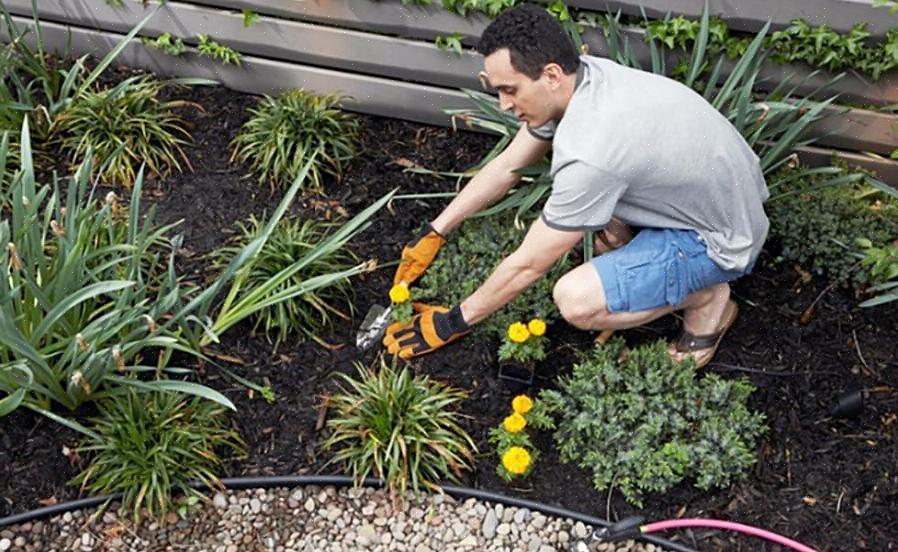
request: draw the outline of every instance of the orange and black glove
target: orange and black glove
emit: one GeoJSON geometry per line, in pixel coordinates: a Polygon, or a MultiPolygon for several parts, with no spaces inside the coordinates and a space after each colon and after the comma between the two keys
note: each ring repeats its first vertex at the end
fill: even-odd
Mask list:
{"type": "Polygon", "coordinates": [[[403,282],[408,285],[418,279],[431,264],[440,248],[446,241],[445,237],[435,230],[431,224],[427,222],[418,237],[403,248],[400,264],[395,272],[393,285],[397,285],[403,282]]]}
{"type": "Polygon", "coordinates": [[[470,331],[469,325],[464,321],[459,305],[450,309],[445,307],[424,305],[416,302],[413,306],[417,312],[408,323],[397,322],[387,328],[383,343],[391,354],[398,354],[401,358],[406,359],[425,354],[433,351],[461,337],[470,331]]]}

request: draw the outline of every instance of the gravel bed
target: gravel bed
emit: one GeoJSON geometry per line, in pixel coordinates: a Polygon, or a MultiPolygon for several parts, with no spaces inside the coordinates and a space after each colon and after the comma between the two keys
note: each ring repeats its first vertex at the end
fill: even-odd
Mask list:
{"type": "MultiPolygon", "coordinates": [[[[548,552],[567,549],[573,540],[589,537],[593,528],[572,520],[548,517],[538,512],[468,499],[460,502],[448,496],[433,495],[411,498],[394,511],[387,494],[381,490],[309,486],[290,489],[259,489],[215,494],[211,503],[198,506],[185,520],[172,513],[165,524],[144,523],[137,527],[116,515],[117,503],[103,514],[83,511],[71,512],[45,520],[4,528],[0,533],[0,551],[54,552],[71,551],[91,552],[96,550],[241,552],[246,551],[415,551],[497,551],[548,552]]],[[[628,541],[599,545],[595,550],[610,552],[659,552],[663,549],[653,545],[628,541]]]]}

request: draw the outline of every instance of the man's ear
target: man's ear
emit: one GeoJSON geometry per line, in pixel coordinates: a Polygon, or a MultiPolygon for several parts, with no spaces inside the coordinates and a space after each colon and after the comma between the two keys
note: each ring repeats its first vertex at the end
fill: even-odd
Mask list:
{"type": "Polygon", "coordinates": [[[561,66],[554,62],[546,64],[543,68],[542,75],[553,90],[554,89],[560,86],[565,74],[561,66]]]}

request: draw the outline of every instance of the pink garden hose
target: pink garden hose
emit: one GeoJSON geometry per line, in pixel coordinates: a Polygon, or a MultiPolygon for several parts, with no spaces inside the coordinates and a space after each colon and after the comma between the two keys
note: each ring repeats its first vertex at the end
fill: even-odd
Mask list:
{"type": "MultiPolygon", "coordinates": [[[[761,538],[799,552],[818,552],[817,550],[776,533],[752,526],[740,523],[721,520],[698,518],[674,519],[644,524],[642,516],[631,516],[612,524],[601,528],[593,533],[593,540],[604,542],[611,542],[626,538],[631,538],[639,535],[680,528],[696,527],[729,530],[761,538]]],[[[572,549],[577,551],[586,549],[585,543],[580,542],[578,546],[572,549]]]]}
{"type": "Polygon", "coordinates": [[[818,552],[814,549],[778,534],[749,525],[721,520],[697,518],[688,518],[684,519],[673,519],[646,524],[639,527],[641,533],[649,533],[687,527],[697,527],[721,529],[738,532],[761,538],[800,552],[818,552]]]}

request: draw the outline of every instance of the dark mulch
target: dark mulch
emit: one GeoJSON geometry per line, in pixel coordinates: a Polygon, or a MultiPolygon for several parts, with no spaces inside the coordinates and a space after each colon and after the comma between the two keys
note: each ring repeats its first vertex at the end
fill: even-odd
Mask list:
{"type": "MultiPolygon", "coordinates": [[[[703,492],[683,483],[666,494],[651,495],[640,513],[650,520],[678,516],[702,516],[732,519],[778,531],[824,550],[892,550],[898,548],[898,400],[883,395],[854,420],[829,419],[828,411],[840,393],[855,388],[898,385],[898,308],[859,309],[850,293],[834,289],[823,296],[811,321],[803,326],[798,319],[826,285],[817,279],[806,283],[792,267],[774,264],[766,254],[753,274],[734,286],[744,308],[710,369],[727,377],[745,376],[757,387],[750,406],[766,414],[769,430],[758,449],[758,462],[745,481],[719,491],[703,492]]],[[[333,350],[311,343],[286,343],[276,351],[247,325],[233,329],[218,352],[243,359],[242,375],[273,387],[278,399],[271,405],[207,365],[198,379],[226,393],[239,406],[234,421],[248,443],[249,458],[228,465],[229,476],[315,473],[328,460],[317,447],[323,437],[315,429],[321,397],[335,388],[335,372],[355,373],[357,362],[368,367],[377,361],[377,349],[360,354],[352,344],[358,321],[370,304],[383,301],[392,276],[389,268],[355,280],[355,318],[323,338],[340,347],[333,350]]],[[[202,256],[228,239],[235,221],[271,210],[281,197],[244,177],[245,168],[228,164],[227,144],[247,116],[253,97],[218,88],[200,88],[180,94],[204,106],[205,112],[186,111],[197,144],[188,151],[194,171],[148,183],[144,196],[157,207],[161,221],[184,219],[185,253],[181,267],[201,278],[202,256]]],[[[467,339],[413,363],[414,368],[468,390],[470,396],[463,408],[467,428],[485,454],[465,484],[615,519],[637,512],[617,495],[594,491],[587,471],[560,463],[549,436],[538,437],[542,455],[532,477],[511,487],[497,478],[485,433],[506,415],[512,394],[497,380],[496,345],[467,339]]],[[[361,158],[355,161],[340,184],[331,183],[327,197],[300,197],[292,211],[305,216],[334,216],[340,206],[354,214],[398,185],[403,193],[453,190],[456,182],[403,173],[402,158],[433,169],[462,170],[474,165],[494,143],[493,137],[365,116],[361,158]]],[[[77,472],[61,452],[76,443],[76,434],[24,409],[3,420],[0,430],[0,516],[25,511],[47,500],[70,500],[79,494],[65,482],[77,472]]],[[[398,201],[382,212],[354,245],[362,256],[392,261],[418,224],[436,215],[444,201],[398,201]]],[[[539,368],[537,386],[550,385],[555,376],[570,370],[576,351],[589,348],[594,336],[556,323],[553,353],[539,368]]],[[[698,531],[679,534],[683,541],[704,549],[755,550],[763,548],[755,539],[698,531]]],[[[676,321],[670,317],[643,328],[622,333],[632,345],[676,334],[676,321]]]]}

